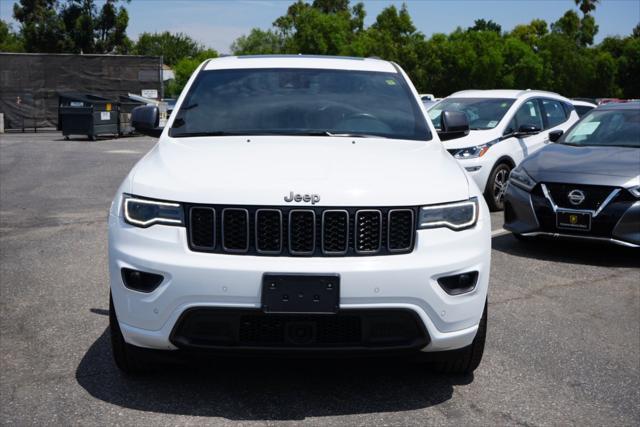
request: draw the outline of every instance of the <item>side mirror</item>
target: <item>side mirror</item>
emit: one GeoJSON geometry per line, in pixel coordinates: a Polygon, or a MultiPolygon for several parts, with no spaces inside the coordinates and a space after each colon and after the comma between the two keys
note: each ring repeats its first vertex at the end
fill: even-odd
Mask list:
{"type": "Polygon", "coordinates": [[[131,113],[131,121],[132,125],[136,131],[142,134],[154,137],[159,137],[161,134],[163,129],[159,127],[159,122],[160,114],[158,106],[140,106],[133,109],[131,113]]]}
{"type": "Polygon", "coordinates": [[[443,111],[440,117],[441,123],[439,135],[441,140],[448,140],[463,137],[469,134],[469,124],[467,116],[464,112],[456,111],[443,111]]]}
{"type": "Polygon", "coordinates": [[[524,124],[519,127],[517,132],[515,134],[516,137],[524,137],[534,135],[540,133],[542,129],[539,126],[531,124],[524,124]]]}
{"type": "Polygon", "coordinates": [[[549,132],[549,140],[554,143],[558,141],[563,134],[565,132],[562,130],[554,130],[556,131],[549,132]]]}

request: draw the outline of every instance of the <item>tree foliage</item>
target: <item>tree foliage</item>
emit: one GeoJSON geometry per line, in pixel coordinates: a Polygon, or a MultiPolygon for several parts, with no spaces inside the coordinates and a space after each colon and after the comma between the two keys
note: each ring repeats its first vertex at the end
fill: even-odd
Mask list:
{"type": "Polygon", "coordinates": [[[24,51],[23,41],[19,34],[14,31],[10,24],[6,23],[4,20],[0,20],[0,51],[5,52],[20,52],[24,51]]]}
{"type": "Polygon", "coordinates": [[[206,49],[201,44],[184,33],[171,33],[167,31],[159,33],[149,33],[145,32],[140,35],[134,49],[135,53],[141,55],[163,56],[164,63],[170,66],[175,65],[180,59],[187,58],[194,58],[206,49]]]}
{"type": "Polygon", "coordinates": [[[444,96],[458,90],[472,88],[533,88],[556,91],[570,97],[583,96],[598,97],[619,96],[640,98],[640,80],[635,76],[640,75],[640,23],[634,30],[633,34],[627,37],[609,37],[597,46],[592,45],[599,26],[591,14],[599,0],[573,0],[583,16],[571,9],[551,25],[539,18],[518,26],[505,33],[499,24],[490,20],[478,19],[466,31],[460,28],[449,34],[435,34],[429,38],[417,31],[405,4],[399,8],[392,5],[381,11],[371,26],[364,28],[365,9],[361,2],[353,5],[347,0],[296,0],[288,9],[286,14],[276,19],[270,29],[254,29],[247,35],[238,38],[232,46],[233,54],[259,54],[274,53],[373,56],[396,62],[405,69],[419,90],[444,96]]]}
{"type": "Polygon", "coordinates": [[[69,0],[62,2],[55,0],[21,0],[14,4],[14,17],[20,24],[20,36],[24,50],[28,52],[38,52],[57,53],[61,52],[80,53],[127,53],[131,47],[131,43],[126,34],[129,19],[128,14],[124,6],[118,6],[119,0],[106,0],[98,11],[94,0],[69,0]]]}

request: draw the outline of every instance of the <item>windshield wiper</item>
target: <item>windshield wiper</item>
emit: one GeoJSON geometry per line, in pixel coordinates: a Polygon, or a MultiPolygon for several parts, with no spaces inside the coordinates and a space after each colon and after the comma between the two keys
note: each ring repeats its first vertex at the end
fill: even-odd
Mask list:
{"type": "Polygon", "coordinates": [[[215,136],[240,136],[249,135],[249,134],[242,132],[217,131],[199,132],[190,132],[176,133],[172,133],[173,127],[170,131],[170,136],[178,138],[183,137],[192,137],[215,136]]]}
{"type": "Polygon", "coordinates": [[[326,136],[339,137],[345,137],[366,138],[386,138],[386,137],[379,135],[360,133],[335,133],[327,131],[323,132],[326,136]]]}
{"type": "MultiPolygon", "coordinates": [[[[215,131],[193,132],[185,132],[181,133],[177,132],[170,133],[170,136],[175,137],[191,137],[214,136],[249,136],[264,135],[297,136],[319,136],[342,137],[367,138],[387,138],[383,136],[360,133],[333,133],[329,131],[281,131],[245,130],[243,131],[215,131]]],[[[182,126],[185,123],[180,123],[179,126],[175,126],[170,129],[172,132],[174,128],[182,126]]]]}

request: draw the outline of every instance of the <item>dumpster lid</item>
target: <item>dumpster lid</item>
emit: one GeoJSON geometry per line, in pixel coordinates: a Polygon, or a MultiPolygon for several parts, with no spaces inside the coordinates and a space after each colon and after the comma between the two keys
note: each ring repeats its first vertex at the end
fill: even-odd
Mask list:
{"type": "Polygon", "coordinates": [[[92,94],[81,93],[71,92],[64,93],[59,93],[59,98],[64,98],[68,100],[86,102],[86,103],[97,104],[115,103],[115,101],[107,98],[92,94]]]}

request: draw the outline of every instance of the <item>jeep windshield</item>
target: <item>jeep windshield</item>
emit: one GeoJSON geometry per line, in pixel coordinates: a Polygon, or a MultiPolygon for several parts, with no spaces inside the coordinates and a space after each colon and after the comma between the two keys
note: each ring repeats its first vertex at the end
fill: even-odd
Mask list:
{"type": "Polygon", "coordinates": [[[477,98],[449,98],[443,100],[431,108],[428,113],[436,129],[440,129],[440,117],[443,110],[464,112],[467,116],[471,130],[488,130],[496,127],[513,103],[515,99],[477,98]]]}
{"type": "Polygon", "coordinates": [[[423,113],[401,74],[377,72],[325,69],[280,69],[233,69],[204,71],[200,72],[181,105],[169,133],[171,137],[215,136],[236,135],[299,135],[322,136],[377,137],[418,140],[431,140],[431,135],[423,113]]]}
{"type": "Polygon", "coordinates": [[[636,109],[629,109],[593,110],[572,128],[568,132],[559,142],[567,145],[586,146],[607,146],[630,147],[640,148],[640,108],[636,109]]]}

